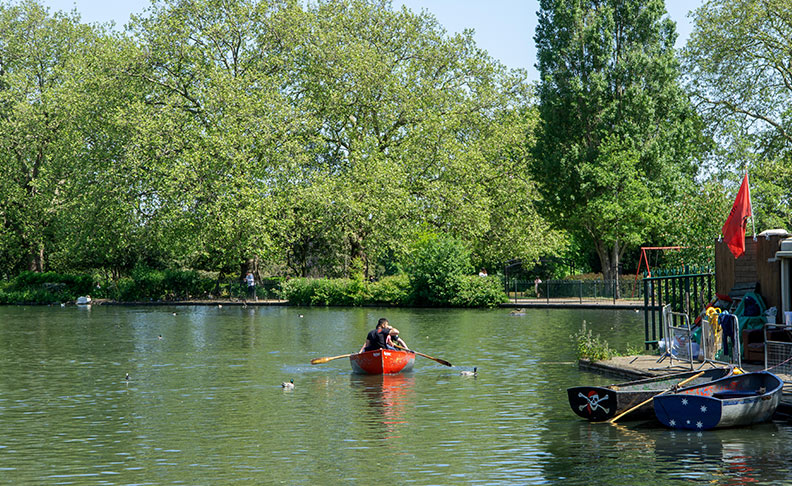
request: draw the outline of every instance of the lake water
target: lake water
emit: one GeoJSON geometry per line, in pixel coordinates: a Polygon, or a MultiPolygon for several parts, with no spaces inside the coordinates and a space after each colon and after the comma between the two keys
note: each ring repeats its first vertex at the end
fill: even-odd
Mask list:
{"type": "Polygon", "coordinates": [[[0,307],[0,484],[208,484],[273,484],[306,485],[342,484],[491,485],[562,484],[642,485],[647,484],[792,484],[792,426],[782,421],[746,428],[696,433],[665,430],[654,423],[590,424],[573,415],[566,400],[565,388],[582,383],[610,383],[619,379],[578,371],[571,336],[585,320],[617,350],[643,342],[642,314],[631,311],[585,310],[528,310],[525,316],[510,316],[508,310],[432,310],[265,307],[132,307],[98,306],[88,309],[69,307],[0,307]],[[413,349],[454,363],[453,369],[418,356],[412,373],[382,377],[353,375],[347,358],[312,367],[311,358],[355,352],[379,317],[388,317],[413,349]],[[459,370],[479,368],[477,378],[460,377],[459,370]],[[285,392],[280,384],[293,378],[296,388],[285,392]]]}

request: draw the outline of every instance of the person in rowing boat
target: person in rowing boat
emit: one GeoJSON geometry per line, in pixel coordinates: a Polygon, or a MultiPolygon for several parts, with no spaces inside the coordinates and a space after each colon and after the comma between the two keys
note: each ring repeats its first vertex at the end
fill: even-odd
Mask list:
{"type": "Polygon", "coordinates": [[[388,339],[390,345],[396,347],[397,349],[402,348],[405,350],[409,350],[407,344],[400,338],[398,329],[394,328],[390,328],[388,339]]]}
{"type": "Polygon", "coordinates": [[[380,318],[375,329],[369,332],[366,338],[365,344],[361,348],[359,353],[380,349],[395,349],[393,345],[395,343],[406,348],[406,343],[399,338],[399,332],[397,328],[392,328],[386,318],[380,318]]]}
{"type": "Polygon", "coordinates": [[[399,330],[391,326],[386,318],[382,318],[378,321],[383,325],[383,329],[387,329],[386,345],[387,349],[397,349],[400,347],[409,350],[409,349],[405,342],[400,338],[399,334],[399,330]]]}

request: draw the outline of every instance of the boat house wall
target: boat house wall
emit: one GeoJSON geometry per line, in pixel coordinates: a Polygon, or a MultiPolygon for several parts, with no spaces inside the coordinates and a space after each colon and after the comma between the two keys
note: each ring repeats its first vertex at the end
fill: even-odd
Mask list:
{"type": "MultiPolygon", "coordinates": [[[[786,232],[769,232],[760,234],[756,239],[749,235],[745,236],[745,254],[735,259],[724,241],[716,241],[715,246],[716,286],[716,293],[723,295],[728,295],[730,291],[741,284],[757,284],[756,292],[762,296],[767,308],[774,307],[778,309],[778,323],[782,314],[782,304],[781,261],[775,254],[780,251],[781,242],[788,238],[786,232]]],[[[790,285],[783,286],[788,290],[790,285]]]]}

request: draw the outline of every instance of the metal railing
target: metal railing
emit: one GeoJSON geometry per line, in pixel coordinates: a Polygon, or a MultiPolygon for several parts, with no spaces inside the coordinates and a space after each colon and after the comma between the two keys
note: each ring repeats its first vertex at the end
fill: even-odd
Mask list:
{"type": "Polygon", "coordinates": [[[532,300],[559,303],[567,302],[584,303],[623,300],[630,300],[639,301],[643,299],[643,287],[640,280],[630,279],[610,280],[553,280],[543,281],[537,285],[534,281],[514,279],[506,281],[506,290],[509,297],[515,303],[521,300],[532,300]]]}
{"type": "Polygon", "coordinates": [[[715,274],[711,269],[697,269],[685,267],[681,269],[669,271],[657,271],[651,276],[645,276],[641,281],[644,304],[645,338],[644,344],[646,349],[657,348],[659,341],[663,339],[665,333],[662,316],[662,305],[670,304],[673,311],[687,313],[695,321],[702,312],[714,293],[715,284],[714,280],[715,274]]]}

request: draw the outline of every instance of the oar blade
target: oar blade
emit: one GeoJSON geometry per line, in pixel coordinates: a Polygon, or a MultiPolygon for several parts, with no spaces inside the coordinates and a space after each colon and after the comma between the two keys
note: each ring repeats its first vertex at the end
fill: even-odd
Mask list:
{"type": "Polygon", "coordinates": [[[453,365],[449,362],[445,360],[439,358],[435,360],[439,363],[449,367],[453,367],[453,365]]]}
{"type": "Polygon", "coordinates": [[[336,356],[330,357],[324,357],[312,359],[310,362],[313,365],[317,364],[321,364],[334,360],[344,358],[351,356],[351,354],[345,354],[343,355],[336,356]]]}

